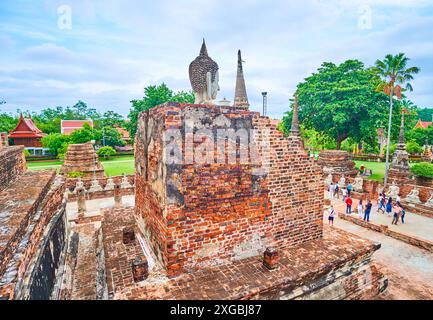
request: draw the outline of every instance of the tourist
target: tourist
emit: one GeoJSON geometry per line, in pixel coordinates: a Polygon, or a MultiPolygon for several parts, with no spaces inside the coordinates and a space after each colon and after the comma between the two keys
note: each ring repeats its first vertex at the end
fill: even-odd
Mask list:
{"type": "Polygon", "coordinates": [[[363,214],[363,207],[362,200],[363,199],[359,200],[357,210],[358,208],[358,215],[362,220],[363,214]]]}
{"type": "Polygon", "coordinates": [[[346,205],[346,214],[351,214],[351,209],[353,201],[352,200],[350,197],[347,197],[345,201],[346,205]]]}
{"type": "Polygon", "coordinates": [[[335,211],[332,205],[331,205],[329,209],[328,224],[332,226],[333,226],[334,219],[335,213],[335,211]]]}
{"type": "Polygon", "coordinates": [[[392,209],[392,197],[389,197],[388,201],[386,205],[386,210],[388,218],[390,215],[391,217],[392,209]]]}
{"type": "Polygon", "coordinates": [[[338,199],[339,197],[339,184],[340,183],[336,182],[334,190],[334,197],[335,195],[338,199]]]}
{"type": "Polygon", "coordinates": [[[396,198],[396,203],[401,206],[401,201],[400,194],[398,194],[396,198]]]}
{"type": "Polygon", "coordinates": [[[342,190],[342,198],[343,202],[344,202],[348,194],[347,190],[344,188],[342,190]]]}
{"type": "Polygon", "coordinates": [[[392,223],[393,224],[397,225],[398,223],[399,218],[401,214],[402,210],[401,206],[396,202],[393,207],[394,214],[393,218],[392,223]]]}
{"type": "Polygon", "coordinates": [[[370,212],[371,212],[372,204],[370,200],[367,201],[365,212],[364,215],[364,221],[365,221],[369,222],[370,212]]]}
{"type": "Polygon", "coordinates": [[[331,182],[332,183],[328,186],[329,198],[329,199],[333,199],[334,191],[335,187],[333,183],[331,182]]]}
{"type": "Polygon", "coordinates": [[[378,199],[378,210],[377,210],[378,212],[381,211],[383,215],[385,213],[385,209],[386,197],[384,192],[382,192],[378,199]]]}
{"type": "Polygon", "coordinates": [[[405,214],[405,210],[403,206],[402,206],[400,202],[399,206],[400,206],[402,210],[401,215],[401,220],[402,224],[406,223],[404,222],[405,214]]]}
{"type": "Polygon", "coordinates": [[[347,187],[347,193],[350,198],[351,194],[352,188],[353,188],[351,183],[349,183],[347,187]]]}

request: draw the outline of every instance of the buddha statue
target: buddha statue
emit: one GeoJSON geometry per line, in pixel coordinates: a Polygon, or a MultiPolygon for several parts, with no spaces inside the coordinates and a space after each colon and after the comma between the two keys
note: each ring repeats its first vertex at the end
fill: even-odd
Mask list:
{"type": "Polygon", "coordinates": [[[214,99],[216,99],[217,93],[220,90],[219,85],[219,81],[218,64],[209,57],[207,51],[206,45],[203,38],[203,43],[200,52],[199,56],[197,56],[195,60],[192,61],[189,67],[189,74],[191,85],[195,95],[195,104],[212,104],[214,99]]]}
{"type": "Polygon", "coordinates": [[[395,179],[389,189],[389,196],[393,198],[394,199],[396,199],[399,193],[399,188],[396,184],[395,179]]]}
{"type": "Polygon", "coordinates": [[[340,188],[345,188],[346,184],[345,181],[346,183],[346,177],[345,179],[344,174],[342,174],[341,179],[340,177],[339,184],[340,188]]]}
{"type": "Polygon", "coordinates": [[[363,192],[363,179],[359,174],[355,177],[353,187],[354,191],[359,192],[363,192]]]}
{"type": "Polygon", "coordinates": [[[330,173],[325,180],[325,185],[328,186],[333,182],[333,177],[331,173],[330,173]]]}
{"type": "Polygon", "coordinates": [[[419,191],[415,186],[408,195],[407,195],[405,200],[410,203],[421,203],[420,199],[419,198],[419,191]]]}

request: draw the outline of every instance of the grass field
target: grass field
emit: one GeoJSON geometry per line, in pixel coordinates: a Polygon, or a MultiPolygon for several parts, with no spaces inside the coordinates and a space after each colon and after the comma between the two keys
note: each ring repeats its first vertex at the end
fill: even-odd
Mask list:
{"type": "MultiPolygon", "coordinates": [[[[134,163],[134,158],[132,155],[130,156],[115,157],[108,160],[100,159],[101,162],[104,167],[106,176],[114,176],[124,174],[122,173],[128,174],[132,174],[135,172],[134,163]]],[[[51,168],[59,169],[63,163],[63,161],[58,160],[54,161],[32,162],[27,162],[27,167],[28,165],[29,170],[34,170],[53,169],[51,168]]]]}
{"type": "MultiPolygon", "coordinates": [[[[358,168],[362,165],[368,169],[371,169],[373,174],[369,178],[369,179],[379,181],[383,181],[385,173],[385,163],[383,162],[377,162],[359,161],[355,161],[356,167],[358,168]]],[[[410,164],[411,167],[414,164],[410,164]]]]}

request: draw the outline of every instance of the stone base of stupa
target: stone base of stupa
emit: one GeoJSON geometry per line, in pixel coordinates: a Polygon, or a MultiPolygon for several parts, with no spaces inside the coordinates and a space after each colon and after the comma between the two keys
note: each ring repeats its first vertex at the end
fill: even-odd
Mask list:
{"type": "Polygon", "coordinates": [[[104,169],[102,165],[99,161],[98,156],[95,152],[91,143],[85,143],[83,144],[70,144],[64,158],[64,163],[60,171],[61,174],[68,174],[71,172],[79,172],[83,174],[83,178],[93,178],[94,176],[97,178],[104,178],[104,169]]]}

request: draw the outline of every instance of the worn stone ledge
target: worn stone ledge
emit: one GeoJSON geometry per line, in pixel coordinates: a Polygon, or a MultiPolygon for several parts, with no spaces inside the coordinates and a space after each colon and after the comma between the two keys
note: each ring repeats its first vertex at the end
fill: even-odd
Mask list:
{"type": "Polygon", "coordinates": [[[367,222],[363,220],[344,214],[340,214],[339,217],[344,220],[346,220],[361,226],[386,235],[405,242],[412,245],[425,249],[429,251],[433,252],[433,242],[428,240],[413,236],[409,235],[389,229],[387,225],[379,225],[371,222],[367,222]]]}

